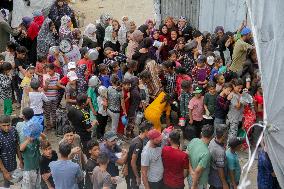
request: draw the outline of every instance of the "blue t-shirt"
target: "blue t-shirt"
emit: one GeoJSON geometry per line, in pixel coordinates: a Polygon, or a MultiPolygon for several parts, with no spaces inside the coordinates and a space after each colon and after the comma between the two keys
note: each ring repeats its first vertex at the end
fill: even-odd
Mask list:
{"type": "Polygon", "coordinates": [[[49,164],[49,165],[56,189],[79,189],[77,183],[80,178],[83,178],[83,174],[78,164],[73,162],[70,160],[57,160],[59,161],[54,161],[49,164]]]}
{"type": "Polygon", "coordinates": [[[99,78],[101,82],[101,84],[107,88],[110,86],[111,86],[110,79],[111,78],[107,75],[102,75],[104,76],[100,76],[99,78]]]}
{"type": "MultiPolygon", "coordinates": [[[[241,173],[241,169],[239,161],[239,157],[238,157],[237,153],[233,153],[229,148],[226,152],[227,164],[228,171],[234,171],[235,181],[237,183],[239,183],[241,173]]],[[[227,179],[229,183],[230,182],[230,178],[228,173],[227,179]]]]}
{"type": "Polygon", "coordinates": [[[210,81],[213,81],[214,77],[214,76],[218,74],[218,69],[213,68],[211,71],[210,77],[210,81]]]}

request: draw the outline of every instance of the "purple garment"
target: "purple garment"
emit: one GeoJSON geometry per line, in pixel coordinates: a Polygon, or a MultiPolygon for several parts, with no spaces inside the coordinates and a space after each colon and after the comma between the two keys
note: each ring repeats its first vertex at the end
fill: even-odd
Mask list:
{"type": "Polygon", "coordinates": [[[206,68],[201,68],[203,69],[198,69],[197,72],[197,80],[202,82],[206,80],[207,76],[207,73],[206,68]]]}

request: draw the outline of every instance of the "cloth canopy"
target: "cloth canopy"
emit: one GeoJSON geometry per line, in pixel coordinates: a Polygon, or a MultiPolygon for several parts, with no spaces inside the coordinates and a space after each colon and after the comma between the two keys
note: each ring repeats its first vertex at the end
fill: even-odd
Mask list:
{"type": "Polygon", "coordinates": [[[284,55],[283,51],[284,47],[284,19],[283,21],[284,13],[284,1],[278,0],[269,1],[265,0],[247,0],[248,11],[250,18],[260,66],[262,77],[262,83],[264,94],[265,120],[267,123],[268,129],[265,133],[265,141],[268,149],[268,153],[281,188],[284,188],[284,101],[282,97],[284,96],[284,55]],[[279,130],[275,132],[270,132],[271,127],[274,128],[279,128],[279,130]]]}

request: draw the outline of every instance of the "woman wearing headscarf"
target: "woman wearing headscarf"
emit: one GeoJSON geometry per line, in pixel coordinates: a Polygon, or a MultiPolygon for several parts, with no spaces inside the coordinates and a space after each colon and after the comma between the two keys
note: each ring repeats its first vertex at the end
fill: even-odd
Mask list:
{"type": "Polygon", "coordinates": [[[90,24],[87,25],[84,31],[83,38],[83,43],[82,47],[94,48],[98,47],[98,45],[96,35],[96,27],[95,25],[90,23],[90,24]]]}
{"type": "Polygon", "coordinates": [[[65,1],[66,0],[56,0],[52,6],[51,5],[50,11],[48,16],[55,24],[57,31],[61,25],[61,18],[66,15],[70,17],[72,21],[73,27],[76,28],[77,28],[77,25],[75,17],[74,12],[65,1]]]}
{"type": "Polygon", "coordinates": [[[72,41],[73,38],[71,30],[72,25],[71,18],[68,16],[66,15],[61,18],[61,25],[59,29],[59,38],[60,40],[64,39],[68,39],[72,41]]]}
{"type": "Polygon", "coordinates": [[[86,76],[87,66],[84,64],[81,65],[77,67],[75,72],[76,72],[78,78],[77,83],[77,94],[83,93],[87,94],[88,87],[87,80],[86,76]]]}
{"type": "Polygon", "coordinates": [[[129,20],[127,16],[123,16],[122,19],[121,25],[118,32],[118,40],[121,46],[123,46],[127,41],[127,32],[128,30],[127,25],[129,20]]]}
{"type": "Polygon", "coordinates": [[[178,24],[178,30],[179,36],[183,36],[184,37],[186,42],[193,39],[193,29],[187,21],[185,17],[181,16],[179,19],[178,24]]]}
{"type": "Polygon", "coordinates": [[[31,47],[28,53],[29,60],[34,66],[37,60],[36,52],[37,46],[37,37],[41,27],[44,21],[44,17],[41,11],[39,10],[37,10],[33,12],[33,20],[28,28],[27,32],[27,36],[30,41],[31,45],[31,47]]]}
{"type": "Polygon", "coordinates": [[[135,52],[137,49],[140,43],[142,42],[143,38],[143,33],[139,30],[135,30],[131,35],[131,39],[128,44],[126,53],[127,59],[128,61],[132,60],[132,57],[135,52]]]}
{"type": "Polygon", "coordinates": [[[104,45],[104,49],[108,47],[112,48],[114,51],[119,52],[120,50],[120,43],[118,41],[118,33],[120,26],[119,22],[116,20],[112,20],[112,24],[107,27],[105,31],[104,45]]]}
{"type": "Polygon", "coordinates": [[[13,30],[10,26],[7,21],[7,11],[4,10],[6,9],[1,9],[0,14],[0,52],[2,52],[6,50],[6,44],[9,40],[10,36],[10,34],[14,36],[20,35],[18,30],[13,30]]]}
{"type": "Polygon", "coordinates": [[[99,47],[103,48],[103,44],[105,36],[105,31],[107,27],[108,27],[110,23],[111,17],[109,14],[105,13],[100,16],[100,21],[96,28],[96,34],[97,40],[99,47]]]}
{"type": "Polygon", "coordinates": [[[83,41],[83,37],[82,37],[80,29],[76,28],[72,31],[72,45],[75,45],[79,47],[80,48],[82,48],[83,41]]]}
{"type": "Polygon", "coordinates": [[[52,19],[46,18],[39,32],[37,39],[37,55],[40,56],[45,56],[48,54],[49,50],[50,47],[58,45],[58,34],[55,28],[55,24],[50,20],[52,19]]]}

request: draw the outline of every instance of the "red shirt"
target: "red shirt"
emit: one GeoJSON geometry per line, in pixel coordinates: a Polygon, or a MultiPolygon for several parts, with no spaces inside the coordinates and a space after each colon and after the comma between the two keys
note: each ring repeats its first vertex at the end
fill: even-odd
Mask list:
{"type": "Polygon", "coordinates": [[[170,146],[165,146],[162,150],[162,157],[164,169],[163,180],[165,185],[172,188],[177,188],[184,187],[184,169],[188,169],[189,167],[189,160],[188,155],[184,152],[178,149],[173,148],[170,146]]]}
{"type": "Polygon", "coordinates": [[[65,76],[59,81],[60,83],[61,84],[65,86],[68,84],[69,80],[67,76],[65,76]]]}
{"type": "MultiPolygon", "coordinates": [[[[256,94],[254,98],[254,100],[255,100],[257,105],[263,105],[263,96],[256,94]]],[[[259,112],[257,112],[257,117],[259,118],[263,118],[263,111],[259,112]]]]}
{"type": "Polygon", "coordinates": [[[93,64],[91,60],[87,60],[83,58],[84,59],[82,59],[78,62],[78,66],[83,65],[83,64],[87,66],[87,69],[89,73],[90,74],[94,73],[93,72],[92,68],[93,70],[93,64]]]}

